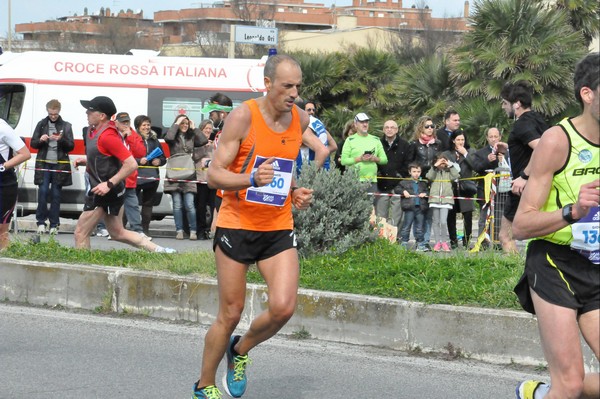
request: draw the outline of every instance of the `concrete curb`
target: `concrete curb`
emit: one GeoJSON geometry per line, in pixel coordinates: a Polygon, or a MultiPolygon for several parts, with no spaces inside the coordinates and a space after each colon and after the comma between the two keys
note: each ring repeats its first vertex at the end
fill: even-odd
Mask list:
{"type": "MultiPolygon", "coordinates": [[[[360,345],[370,345],[410,351],[450,353],[495,363],[514,363],[530,365],[545,364],[538,336],[536,319],[526,312],[426,304],[393,299],[300,289],[297,309],[294,316],[281,332],[289,334],[305,329],[313,338],[360,345]]],[[[173,320],[184,320],[206,324],[213,323],[218,307],[218,296],[216,280],[171,275],[166,273],[146,272],[113,267],[61,264],[0,258],[0,293],[5,301],[91,310],[100,308],[173,320]]],[[[266,308],[267,299],[266,286],[248,284],[246,302],[240,325],[243,330],[255,316],[266,308]]],[[[586,345],[585,362],[587,370],[598,370],[598,365],[592,353],[586,345]]]]}

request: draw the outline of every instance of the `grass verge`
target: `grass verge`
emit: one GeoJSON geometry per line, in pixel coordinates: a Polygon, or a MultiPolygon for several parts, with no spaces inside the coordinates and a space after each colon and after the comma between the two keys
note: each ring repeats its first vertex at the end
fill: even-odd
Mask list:
{"type": "MultiPolygon", "coordinates": [[[[302,288],[394,298],[428,303],[511,309],[521,309],[512,290],[523,270],[523,257],[493,252],[472,254],[462,251],[457,251],[447,254],[418,253],[405,250],[384,240],[380,240],[350,250],[339,256],[318,256],[301,260],[301,271],[300,284],[302,288]]],[[[13,242],[1,255],[5,257],[76,264],[95,264],[151,271],[161,271],[181,275],[216,276],[214,257],[210,250],[169,255],[127,250],[81,250],[62,246],[53,239],[46,243],[34,244],[26,242],[13,242]]],[[[248,282],[263,283],[262,279],[255,267],[251,267],[248,277],[248,282]]]]}

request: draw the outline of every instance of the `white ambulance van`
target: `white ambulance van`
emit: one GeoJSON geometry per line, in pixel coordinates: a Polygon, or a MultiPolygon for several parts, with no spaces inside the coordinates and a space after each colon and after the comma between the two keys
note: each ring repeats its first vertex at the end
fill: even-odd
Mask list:
{"type": "MultiPolygon", "coordinates": [[[[86,112],[79,100],[88,100],[100,95],[109,97],[114,101],[118,112],[124,111],[130,113],[132,119],[141,114],[149,116],[155,129],[166,133],[177,115],[185,112],[198,126],[207,116],[200,111],[214,93],[220,92],[231,98],[235,106],[248,99],[264,95],[263,69],[265,60],[172,57],[140,55],[115,55],[51,52],[21,52],[0,54],[0,118],[5,119],[28,144],[37,123],[48,115],[44,105],[51,99],[57,99],[62,103],[61,117],[72,124],[75,138],[75,149],[70,154],[71,160],[85,153],[81,132],[87,125],[86,112]]],[[[62,189],[61,216],[77,218],[82,211],[84,200],[84,168],[73,169],[73,185],[62,189]]],[[[20,185],[17,210],[20,216],[35,213],[37,205],[37,187],[33,183],[36,150],[32,150],[32,159],[25,164],[20,185]]],[[[172,214],[170,196],[163,195],[162,182],[156,197],[153,218],[159,219],[172,214]]],[[[164,154],[169,155],[167,145],[163,143],[164,154]]],[[[163,167],[160,176],[164,178],[163,167]]]]}

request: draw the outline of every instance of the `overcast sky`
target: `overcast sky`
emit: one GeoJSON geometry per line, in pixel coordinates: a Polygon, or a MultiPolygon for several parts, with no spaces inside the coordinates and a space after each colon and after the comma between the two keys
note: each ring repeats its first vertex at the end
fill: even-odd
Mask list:
{"type": "MultiPolygon", "coordinates": [[[[11,0],[11,22],[13,33],[15,23],[39,22],[75,14],[82,15],[86,6],[90,13],[96,12],[102,7],[108,7],[115,11],[130,9],[136,10],[143,9],[145,18],[152,18],[155,11],[164,10],[171,10],[200,7],[202,3],[207,4],[212,2],[206,0],[202,1],[182,0],[169,0],[168,2],[156,0],[44,0],[11,0]]],[[[430,7],[434,17],[451,16],[462,16],[464,4],[464,0],[403,0],[403,7],[410,7],[414,4],[422,2],[430,7]]],[[[8,31],[8,8],[9,0],[0,0],[0,36],[5,37],[8,31]]],[[[320,3],[329,5],[334,3],[339,6],[352,5],[352,0],[323,0],[313,1],[309,0],[306,2],[320,3]]],[[[475,0],[470,0],[471,6],[475,0]]],[[[283,4],[286,0],[280,0],[283,4]]]]}

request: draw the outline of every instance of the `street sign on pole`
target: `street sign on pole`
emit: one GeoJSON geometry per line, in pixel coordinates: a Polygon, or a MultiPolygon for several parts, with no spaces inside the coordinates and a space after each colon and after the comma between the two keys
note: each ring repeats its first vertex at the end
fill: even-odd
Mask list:
{"type": "Polygon", "coordinates": [[[251,26],[239,25],[235,25],[235,43],[243,43],[267,45],[278,45],[278,28],[266,28],[251,26]]]}

